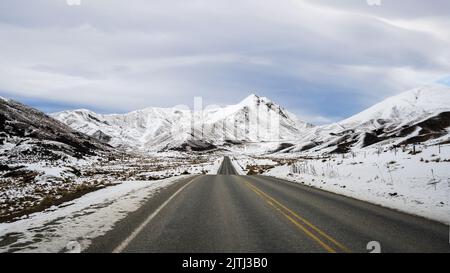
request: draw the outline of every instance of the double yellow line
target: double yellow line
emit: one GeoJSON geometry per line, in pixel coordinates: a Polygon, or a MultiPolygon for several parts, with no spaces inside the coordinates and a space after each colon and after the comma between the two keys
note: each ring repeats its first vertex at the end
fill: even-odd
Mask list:
{"type": "Polygon", "coordinates": [[[347,253],[351,252],[349,249],[311,223],[307,220],[296,213],[281,203],[252,184],[246,181],[244,181],[247,187],[248,187],[258,195],[276,210],[280,212],[283,215],[298,228],[302,231],[326,250],[330,253],[344,252],[347,253]]]}

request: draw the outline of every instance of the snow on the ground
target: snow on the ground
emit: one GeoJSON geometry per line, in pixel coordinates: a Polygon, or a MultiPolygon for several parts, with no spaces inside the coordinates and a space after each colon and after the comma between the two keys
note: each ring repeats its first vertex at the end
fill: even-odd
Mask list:
{"type": "Polygon", "coordinates": [[[231,157],[230,159],[233,166],[238,174],[239,175],[246,175],[246,174],[244,170],[245,167],[241,165],[239,161],[234,157],[231,157]]]}
{"type": "Polygon", "coordinates": [[[222,163],[223,159],[222,157],[218,157],[220,158],[216,158],[213,162],[213,164],[208,165],[207,169],[206,167],[207,173],[208,174],[213,175],[217,174],[218,171],[222,163]]]}
{"type": "Polygon", "coordinates": [[[27,218],[14,222],[0,224],[0,252],[57,252],[73,250],[82,251],[90,245],[92,239],[102,235],[112,228],[116,222],[124,218],[129,213],[136,210],[147,200],[158,191],[188,176],[181,176],[155,181],[128,181],[87,194],[80,198],[42,212],[33,214],[27,218]]]}
{"type": "Polygon", "coordinates": [[[441,146],[439,153],[439,146],[423,147],[417,146],[417,154],[411,154],[411,147],[404,151],[400,149],[380,152],[376,149],[367,149],[344,155],[336,155],[331,157],[297,158],[287,156],[283,158],[270,157],[266,158],[256,158],[242,157],[238,158],[242,166],[253,165],[268,166],[263,174],[284,179],[373,203],[442,222],[448,224],[450,223],[450,208],[449,204],[450,188],[450,145],[441,146]]]}

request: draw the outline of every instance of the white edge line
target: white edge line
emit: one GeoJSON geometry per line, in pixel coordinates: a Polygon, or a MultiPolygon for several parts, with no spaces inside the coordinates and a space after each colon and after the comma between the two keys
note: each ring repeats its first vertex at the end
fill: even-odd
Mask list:
{"type": "Polygon", "coordinates": [[[129,245],[131,241],[135,239],[144,228],[166,205],[184,189],[189,185],[195,181],[198,177],[193,179],[185,185],[178,190],[171,196],[162,204],[150,215],[146,218],[146,220],[142,223],[118,246],[113,250],[113,253],[120,253],[129,245]]]}

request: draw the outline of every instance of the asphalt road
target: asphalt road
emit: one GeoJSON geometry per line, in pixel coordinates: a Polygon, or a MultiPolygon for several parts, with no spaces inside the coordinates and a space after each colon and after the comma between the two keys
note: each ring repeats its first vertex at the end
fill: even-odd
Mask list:
{"type": "Polygon", "coordinates": [[[233,165],[229,157],[224,157],[224,158],[218,170],[217,175],[238,175],[238,174],[233,165]]]}
{"type": "Polygon", "coordinates": [[[381,252],[450,252],[449,235],[449,227],[439,223],[309,187],[273,178],[261,176],[238,176],[229,158],[225,157],[217,175],[200,176],[176,183],[149,200],[142,208],[118,223],[114,229],[105,235],[94,240],[87,252],[131,252],[170,253],[174,252],[193,253],[300,253],[369,252],[368,245],[381,248],[381,252]]]}

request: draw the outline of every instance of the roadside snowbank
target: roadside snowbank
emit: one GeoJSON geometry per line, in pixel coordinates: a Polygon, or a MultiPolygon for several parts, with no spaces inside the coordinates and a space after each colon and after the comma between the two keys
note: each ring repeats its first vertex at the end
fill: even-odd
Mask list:
{"type": "Polygon", "coordinates": [[[143,203],[160,190],[188,176],[180,176],[156,181],[128,181],[87,194],[80,198],[42,212],[33,214],[27,218],[14,222],[0,224],[0,252],[58,252],[71,250],[77,252],[86,249],[90,244],[92,239],[102,235],[112,228],[116,222],[126,217],[128,213],[137,210],[143,203]]]}
{"type": "Polygon", "coordinates": [[[223,157],[219,157],[214,160],[213,164],[209,165],[207,169],[207,174],[212,175],[213,175],[217,174],[219,170],[223,160],[223,157]]]}
{"type": "Polygon", "coordinates": [[[244,170],[245,167],[241,166],[241,165],[238,160],[234,157],[231,157],[230,160],[233,166],[238,174],[239,175],[246,175],[246,172],[244,170]]]}

